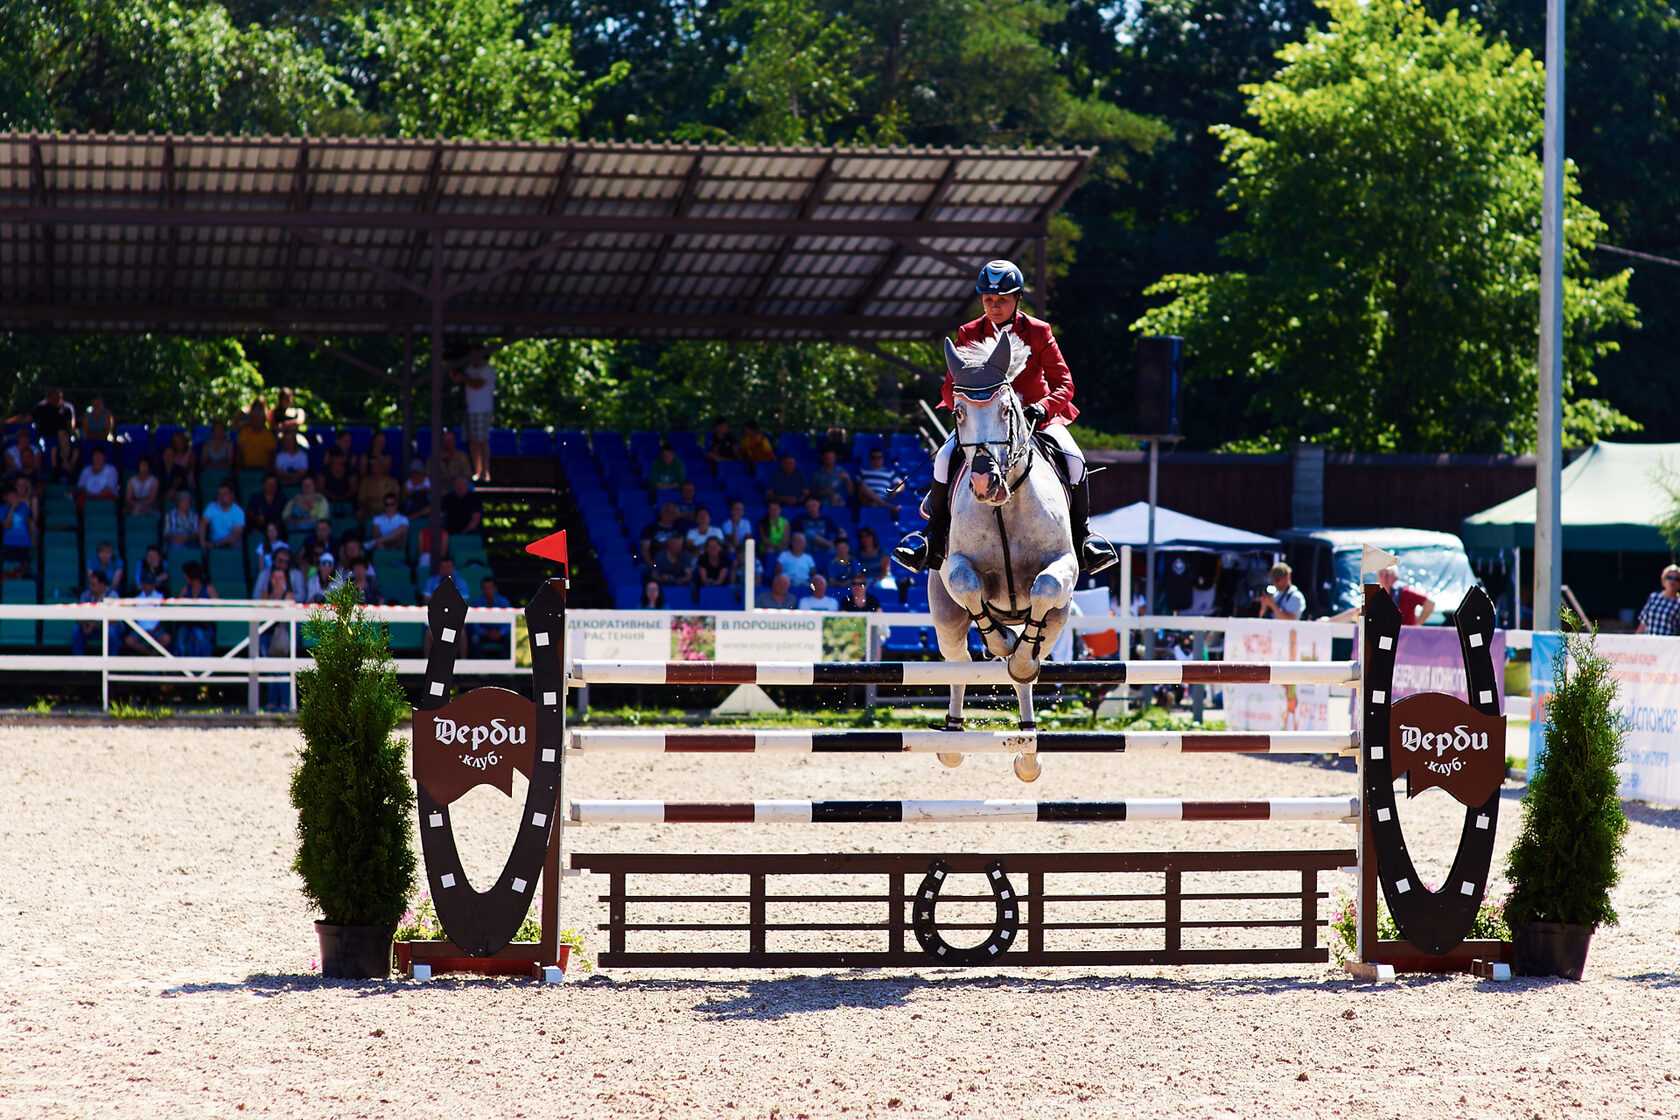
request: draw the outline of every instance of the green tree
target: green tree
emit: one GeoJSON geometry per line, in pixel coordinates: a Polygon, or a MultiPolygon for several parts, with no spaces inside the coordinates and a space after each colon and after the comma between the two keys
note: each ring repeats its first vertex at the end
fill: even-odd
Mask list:
{"type": "Polygon", "coordinates": [[[870,80],[857,74],[859,31],[844,14],[830,16],[806,0],[737,0],[724,11],[725,19],[751,26],[744,51],[727,69],[726,81],[713,95],[714,103],[737,97],[744,101],[745,123],[738,129],[741,139],[766,143],[824,143],[835,123],[857,114],[859,96],[870,80]]]}
{"type": "MultiPolygon", "coordinates": [[[[1243,221],[1223,247],[1248,268],[1219,274],[1169,275],[1150,291],[1176,297],[1135,324],[1140,331],[1185,334],[1199,361],[1192,377],[1251,382],[1251,445],[1274,447],[1309,438],[1340,449],[1380,451],[1522,451],[1533,447],[1541,185],[1537,155],[1544,73],[1531,56],[1485,40],[1475,24],[1433,19],[1409,0],[1330,0],[1331,24],[1283,52],[1284,67],[1272,82],[1245,88],[1256,131],[1229,125],[1217,129],[1232,176],[1225,193],[1243,221]]],[[[1592,384],[1591,361],[1615,345],[1601,336],[1607,327],[1635,323],[1625,272],[1591,279],[1584,255],[1604,227],[1569,178],[1566,229],[1566,425],[1581,440],[1629,426],[1625,417],[1603,402],[1577,398],[1592,384]]]]}
{"type": "Polygon", "coordinates": [[[168,335],[64,335],[19,333],[0,336],[0,368],[7,416],[25,409],[41,398],[49,386],[59,386],[73,402],[83,407],[94,392],[103,393],[109,406],[123,422],[158,423],[206,422],[233,417],[247,408],[252,397],[264,391],[263,376],[239,340],[230,338],[192,338],[168,335]]]}

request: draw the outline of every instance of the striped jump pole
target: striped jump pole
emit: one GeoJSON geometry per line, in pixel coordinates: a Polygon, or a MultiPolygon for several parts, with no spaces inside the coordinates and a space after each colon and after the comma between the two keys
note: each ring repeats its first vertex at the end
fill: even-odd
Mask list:
{"type": "MultiPolygon", "coordinates": [[[[568,680],[573,687],[609,684],[656,685],[847,685],[962,686],[1012,685],[1005,662],[736,662],[574,660],[568,680]]],[[[1347,685],[1358,684],[1357,662],[1106,661],[1042,662],[1036,684],[1092,684],[1193,685],[1260,684],[1293,685],[1316,684],[1347,685]]]]}
{"type": "Polygon", "coordinates": [[[648,800],[573,800],[570,807],[570,821],[579,824],[632,823],[866,823],[991,821],[998,822],[1255,821],[1345,821],[1358,818],[1358,796],[1215,801],[1168,799],[1137,799],[1117,801],[968,800],[857,800],[847,801],[769,800],[714,802],[648,800]]]}
{"type": "Polygon", "coordinates": [[[790,729],[723,731],[700,729],[573,729],[568,732],[571,750],[581,753],[699,754],[928,753],[990,754],[1155,752],[1166,753],[1342,754],[1357,751],[1357,736],[1351,732],[1300,732],[1278,733],[1126,731],[969,731],[911,730],[905,731],[790,729]]]}

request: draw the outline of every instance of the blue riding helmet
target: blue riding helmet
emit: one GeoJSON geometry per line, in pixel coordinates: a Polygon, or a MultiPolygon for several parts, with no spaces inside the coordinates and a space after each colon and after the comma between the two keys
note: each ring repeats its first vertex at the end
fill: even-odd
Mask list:
{"type": "Polygon", "coordinates": [[[1024,292],[1026,288],[1023,273],[1015,264],[1007,260],[1000,259],[991,261],[983,267],[978,276],[975,289],[978,294],[1018,294],[1024,292]]]}

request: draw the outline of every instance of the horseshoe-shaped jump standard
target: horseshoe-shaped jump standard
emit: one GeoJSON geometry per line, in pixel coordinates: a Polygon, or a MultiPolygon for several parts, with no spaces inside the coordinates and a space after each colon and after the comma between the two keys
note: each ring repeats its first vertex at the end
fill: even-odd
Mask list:
{"type": "Polygon", "coordinates": [[[917,940],[924,950],[941,963],[964,967],[980,965],[995,959],[1007,950],[1015,939],[1019,926],[1019,900],[1007,878],[1003,862],[995,860],[986,865],[985,873],[996,902],[997,916],[992,932],[981,944],[970,948],[957,948],[948,944],[937,929],[935,912],[941,887],[950,872],[950,864],[936,858],[929,865],[928,870],[917,891],[914,908],[913,927],[917,940]]]}

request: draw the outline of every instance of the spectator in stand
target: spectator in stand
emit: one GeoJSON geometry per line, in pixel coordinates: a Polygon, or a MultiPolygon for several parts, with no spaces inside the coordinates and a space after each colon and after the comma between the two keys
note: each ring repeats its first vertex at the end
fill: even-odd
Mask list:
{"type": "Polygon", "coordinates": [[[22,475],[35,475],[39,469],[39,459],[31,432],[28,427],[20,427],[16,433],[12,444],[7,446],[5,453],[5,477],[16,477],[22,475]]]}
{"type": "Polygon", "coordinates": [[[439,471],[444,484],[449,484],[456,476],[465,476],[471,479],[472,467],[468,456],[457,448],[455,434],[446,428],[441,435],[440,452],[434,452],[433,460],[439,471]]]}
{"type": "Polygon", "coordinates": [[[20,487],[27,484],[27,479],[13,479],[4,485],[4,511],[0,518],[0,548],[3,552],[3,558],[0,562],[4,578],[10,579],[29,577],[34,550],[34,527],[30,508],[20,493],[20,487]]]}
{"type": "Polygon", "coordinates": [[[880,566],[880,560],[888,554],[883,551],[877,532],[869,526],[862,526],[858,529],[859,537],[857,550],[854,555],[861,569],[866,575],[878,571],[880,566]]]}
{"type": "Polygon", "coordinates": [[[409,519],[399,510],[398,497],[388,494],[384,498],[384,511],[370,520],[370,531],[375,535],[371,546],[375,548],[399,548],[405,546],[410,524],[409,519]]]}
{"type": "Polygon", "coordinates": [[[347,516],[352,513],[359,486],[359,479],[348,466],[348,455],[343,448],[335,445],[327,451],[324,469],[316,483],[317,488],[333,509],[333,514],[347,516]]]}
{"type": "Polygon", "coordinates": [[[755,602],[756,608],[762,610],[790,610],[797,609],[798,604],[791,592],[791,582],[787,574],[779,573],[772,578],[769,588],[758,592],[755,602]]]}
{"type": "Polygon", "coordinates": [[[411,516],[427,511],[430,505],[430,478],[426,473],[425,466],[420,458],[411,459],[409,474],[402,484],[403,511],[411,516]]]}
{"type": "Polygon", "coordinates": [[[484,349],[476,349],[469,356],[464,370],[451,371],[451,380],[464,385],[465,405],[465,432],[470,453],[472,478],[476,483],[490,480],[490,462],[488,439],[493,420],[496,371],[489,363],[484,349]]]}
{"type": "Polygon", "coordinates": [[[639,604],[640,609],[666,609],[667,605],[664,596],[662,585],[652,579],[645,582],[643,592],[639,604]]]}
{"type": "Polygon", "coordinates": [[[393,469],[393,459],[388,450],[388,441],[384,430],[375,430],[371,435],[368,450],[363,454],[352,459],[351,468],[363,479],[367,478],[373,471],[375,463],[383,464],[385,475],[397,481],[393,469]]]}
{"type": "Polygon", "coordinates": [[[224,481],[218,488],[217,500],[205,508],[199,522],[198,541],[201,548],[239,548],[244,532],[245,520],[244,511],[233,500],[232,486],[224,481]]]}
{"type": "Polygon", "coordinates": [[[721,549],[724,539],[723,531],[711,524],[710,511],[700,506],[694,513],[694,526],[685,533],[685,544],[692,556],[704,551],[708,541],[716,539],[721,549]]]}
{"type": "Polygon", "coordinates": [[[278,445],[275,435],[269,426],[269,414],[266,401],[260,396],[253,399],[237,438],[237,461],[240,469],[251,470],[274,470],[278,445]]]}
{"type": "Polygon", "coordinates": [[[163,587],[167,585],[167,563],[157,545],[148,545],[141,560],[137,564],[134,580],[137,587],[143,584],[148,574],[156,586],[163,587]]]}
{"type": "Polygon", "coordinates": [[[470,481],[465,475],[457,475],[450,482],[450,491],[444,495],[441,503],[444,522],[442,549],[447,553],[451,537],[461,535],[477,534],[482,531],[483,505],[481,496],[471,488],[470,481]]]}
{"type": "Polygon", "coordinates": [[[384,599],[376,579],[372,575],[368,557],[361,555],[357,555],[346,561],[350,571],[350,581],[356,585],[364,603],[371,606],[383,605],[384,599]]]}
{"type": "Polygon", "coordinates": [[[776,566],[777,570],[788,576],[791,586],[803,587],[808,585],[815,568],[815,559],[806,551],[807,539],[803,533],[796,531],[790,535],[788,548],[777,555],[776,566]]]}
{"type": "Polygon", "coordinates": [[[86,412],[82,427],[83,438],[87,441],[103,443],[109,446],[115,438],[116,421],[114,415],[107,406],[102,394],[96,394],[86,412]]]}
{"type": "Polygon", "coordinates": [[[96,571],[103,575],[108,586],[119,594],[122,590],[122,580],[124,569],[124,563],[121,557],[115,553],[113,544],[108,540],[103,540],[98,543],[95,556],[89,559],[87,566],[89,575],[96,571]]]}
{"type": "Polygon", "coordinates": [[[280,447],[276,455],[274,469],[283,484],[288,486],[298,485],[310,472],[309,456],[307,450],[301,445],[296,431],[287,431],[281,438],[280,447]]]}
{"type": "Polygon", "coordinates": [[[766,482],[765,491],[767,499],[773,499],[786,508],[797,508],[807,495],[807,481],[792,455],[783,455],[780,461],[779,469],[771,473],[766,482]]]}
{"type": "Polygon", "coordinates": [[[743,426],[743,434],[738,445],[738,454],[742,460],[753,463],[772,462],[777,458],[767,437],[763,435],[756,420],[747,418],[743,426]]]}
{"type": "MultiPolygon", "coordinates": [[[[150,643],[135,629],[125,627],[122,639],[123,650],[129,654],[147,656],[158,655],[153,643],[167,651],[172,643],[172,635],[159,617],[134,619],[134,626],[151,638],[150,643]]],[[[158,587],[159,578],[156,573],[142,569],[139,578],[139,589],[135,596],[137,602],[162,602],[165,597],[158,587]]]]}
{"type": "Polygon", "coordinates": [[[834,543],[833,556],[827,564],[825,574],[830,584],[837,589],[843,589],[849,586],[852,576],[862,572],[863,568],[857,558],[852,555],[849,541],[843,536],[834,543]]]}
{"type": "Polygon", "coordinates": [[[1680,566],[1670,564],[1661,571],[1661,589],[1650,594],[1639,613],[1635,633],[1665,636],[1680,634],[1680,566]]]}
{"type": "Polygon", "coordinates": [[[651,496],[663,489],[675,489],[687,480],[686,465],[676,454],[673,446],[667,442],[661,445],[655,461],[648,470],[647,487],[651,496]]]}
{"type": "MultiPolygon", "coordinates": [[[[330,521],[324,518],[317,521],[313,527],[313,536],[309,539],[318,552],[338,552],[338,543],[332,531],[330,521]]],[[[343,569],[342,561],[339,566],[343,569]]]]}
{"type": "Polygon", "coordinates": [[[306,542],[299,551],[296,560],[288,562],[288,577],[295,599],[300,603],[310,602],[312,584],[318,568],[319,552],[312,543],[306,542]]]}
{"type": "Polygon", "coordinates": [[[283,525],[287,500],[280,495],[279,478],[275,472],[266,472],[258,491],[252,495],[246,505],[247,525],[252,532],[265,532],[268,526],[273,525],[278,527],[283,525]]]}
{"type": "Polygon", "coordinates": [[[166,544],[172,547],[183,547],[199,542],[200,518],[194,509],[190,490],[182,489],[176,493],[174,507],[164,516],[163,537],[166,544]]]}
{"type": "MultiPolygon", "coordinates": [[[[352,570],[357,558],[368,556],[361,540],[352,532],[347,532],[334,551],[341,569],[352,570]]],[[[377,570],[369,558],[368,568],[370,576],[377,579],[377,570]]]]}
{"type": "Polygon", "coordinates": [[[792,528],[787,519],[782,516],[782,508],[779,502],[772,500],[767,503],[767,511],[765,517],[760,521],[756,535],[767,556],[777,553],[784,549],[787,545],[792,533],[792,528]]]}
{"type": "Polygon", "coordinates": [[[673,534],[666,539],[660,551],[653,555],[652,576],[655,581],[667,586],[692,584],[694,579],[693,564],[684,548],[683,537],[673,534]]]}
{"type": "Polygon", "coordinates": [[[814,574],[811,579],[811,593],[800,598],[797,605],[799,610],[808,610],[833,612],[839,610],[839,604],[828,592],[827,578],[820,574],[814,574]]]}
{"type": "Polygon", "coordinates": [[[361,475],[357,493],[357,515],[364,521],[379,515],[385,510],[387,496],[401,502],[401,485],[388,474],[388,458],[371,458],[366,472],[361,475]]]}
{"type": "Polygon", "coordinates": [[[672,503],[666,503],[661,506],[655,521],[644,527],[639,536],[638,550],[644,569],[651,571],[656,551],[662,549],[666,541],[674,536],[681,539],[685,533],[678,525],[676,506],[672,503]]]}
{"type": "Polygon", "coordinates": [[[446,555],[438,559],[436,572],[427,581],[423,589],[421,599],[422,605],[429,604],[438,587],[446,580],[453,582],[465,602],[469,590],[464,579],[456,573],[453,560],[446,555]]]}
{"type": "Polygon", "coordinates": [[[894,470],[885,463],[883,449],[877,446],[869,448],[868,465],[860,470],[856,494],[860,506],[871,506],[888,508],[896,518],[900,506],[892,503],[888,498],[894,479],[894,470]]]}
{"type": "Polygon", "coordinates": [[[724,551],[721,537],[708,537],[695,565],[697,585],[701,587],[718,587],[731,585],[735,578],[735,564],[724,551]]]}
{"type": "Polygon", "coordinates": [[[850,506],[854,492],[853,481],[848,473],[837,465],[837,453],[832,449],[825,448],[821,453],[819,466],[808,478],[808,495],[819,499],[824,506],[850,506]]]}
{"type": "Polygon", "coordinates": [[[194,484],[194,474],[191,468],[190,460],[182,462],[173,446],[166,446],[161,453],[158,473],[161,489],[161,504],[165,507],[173,505],[176,495],[184,490],[190,491],[194,484]]]}
{"type": "MultiPolygon", "coordinates": [[[[507,657],[510,651],[512,638],[512,625],[499,623],[469,623],[466,627],[468,655],[474,658],[487,658],[507,657]]],[[[479,594],[467,603],[469,608],[510,608],[509,600],[499,593],[494,578],[485,575],[482,579],[479,594]]]]}
{"type": "MultiPolygon", "coordinates": [[[[177,656],[208,657],[214,653],[214,625],[206,621],[183,621],[175,625],[175,652],[177,656]]],[[[206,582],[202,565],[196,561],[187,561],[182,567],[183,585],[178,598],[190,600],[218,600],[220,596],[214,586],[206,582]]]]}
{"type": "Polygon", "coordinates": [[[81,450],[75,443],[69,429],[61,429],[47,442],[48,456],[47,474],[51,480],[58,482],[72,482],[77,478],[82,465],[81,450]]]}
{"type": "Polygon", "coordinates": [[[60,430],[67,430],[73,438],[77,432],[77,412],[74,406],[65,400],[61,388],[49,386],[44,397],[27,412],[8,417],[4,422],[8,424],[19,423],[33,423],[37,437],[50,444],[60,430]]]}
{"type": "Polygon", "coordinates": [[[296,404],[295,392],[290,387],[280,387],[277,391],[276,403],[273,409],[268,412],[267,421],[268,426],[278,439],[289,433],[296,435],[302,427],[305,419],[304,411],[296,404]]]}
{"type": "Polygon", "coordinates": [[[685,481],[679,485],[679,495],[675,503],[678,509],[679,519],[692,525],[696,511],[700,508],[696,493],[696,485],[691,481],[685,481]]]}
{"type": "MultiPolygon", "coordinates": [[[[77,622],[71,634],[71,652],[73,656],[96,655],[108,653],[115,654],[120,648],[125,624],[115,623],[109,625],[108,640],[102,641],[102,624],[96,619],[77,622]]],[[[116,590],[111,588],[103,573],[96,570],[89,573],[88,588],[79,598],[81,604],[96,604],[105,600],[119,598],[116,590]]]]}
{"type": "Polygon", "coordinates": [[[263,580],[261,573],[273,566],[275,557],[283,551],[290,555],[289,545],[283,536],[278,522],[270,521],[264,526],[262,538],[253,549],[253,567],[259,574],[255,584],[260,590],[263,580]]]}
{"type": "Polygon", "coordinates": [[[881,555],[875,575],[870,584],[871,588],[879,594],[882,600],[890,600],[902,606],[907,604],[909,586],[907,580],[902,587],[893,572],[891,555],[881,555]]]}
{"type": "Polygon", "coordinates": [[[754,526],[746,519],[744,503],[737,499],[732,499],[729,504],[728,517],[720,527],[722,533],[726,551],[732,556],[736,555],[744,545],[746,540],[754,536],[754,526]]]}
{"type": "MultiPolygon", "coordinates": [[[[282,603],[296,603],[296,596],[290,581],[290,574],[285,567],[276,567],[264,572],[258,582],[258,598],[264,601],[282,603]]],[[[286,622],[278,622],[261,633],[259,640],[259,652],[262,656],[281,657],[291,656],[290,627],[286,622]]],[[[288,705],[288,686],[283,680],[265,685],[264,710],[284,710],[288,705]]]]}
{"type": "Polygon", "coordinates": [[[1401,612],[1403,625],[1423,625],[1432,614],[1435,606],[1434,602],[1420,592],[1399,583],[1399,572],[1396,566],[1392,565],[1377,572],[1378,582],[1394,601],[1401,612]]]}
{"type": "Polygon", "coordinates": [[[741,457],[735,441],[729,430],[729,421],[727,417],[719,416],[712,421],[712,433],[709,439],[706,455],[707,459],[715,464],[727,461],[735,461],[741,457]]]}
{"type": "Polygon", "coordinates": [[[879,599],[874,595],[869,593],[867,577],[860,571],[851,577],[849,595],[840,602],[838,609],[843,612],[879,612],[882,608],[879,599]]]}
{"type": "Polygon", "coordinates": [[[116,467],[107,462],[105,449],[101,446],[93,448],[88,465],[82,468],[76,483],[76,499],[78,508],[85,508],[86,502],[95,501],[117,503],[120,497],[121,490],[116,467]]]}
{"type": "Polygon", "coordinates": [[[795,532],[804,534],[810,547],[817,549],[832,550],[838,541],[844,539],[845,534],[828,515],[822,512],[822,502],[813,495],[804,501],[804,513],[796,517],[792,523],[795,532]]]}
{"type": "Polygon", "coordinates": [[[336,568],[335,555],[330,551],[323,551],[318,554],[314,570],[310,572],[306,581],[307,602],[320,603],[325,601],[325,596],[345,578],[336,568]]]}
{"type": "MultiPolygon", "coordinates": [[[[236,466],[237,449],[228,435],[227,426],[223,421],[217,420],[212,423],[212,435],[198,450],[198,471],[214,469],[233,471],[236,466]]],[[[181,445],[185,445],[186,439],[185,433],[177,433],[181,445]]],[[[178,458],[182,448],[178,447],[177,452],[178,458]]]]}
{"type": "Polygon", "coordinates": [[[330,517],[330,508],[327,498],[317,491],[314,479],[305,477],[300,486],[300,492],[285,502],[282,508],[281,517],[288,532],[306,532],[313,528],[318,521],[330,517]]]}
{"type": "Polygon", "coordinates": [[[157,512],[160,495],[160,484],[156,475],[152,473],[150,457],[142,456],[137,460],[135,473],[124,486],[124,515],[128,517],[153,515],[157,512]]]}
{"type": "Polygon", "coordinates": [[[1300,589],[1292,585],[1292,570],[1288,564],[1280,562],[1273,565],[1269,573],[1271,584],[1260,597],[1260,617],[1264,618],[1269,614],[1278,620],[1296,620],[1302,618],[1306,610],[1305,598],[1300,589]]]}

